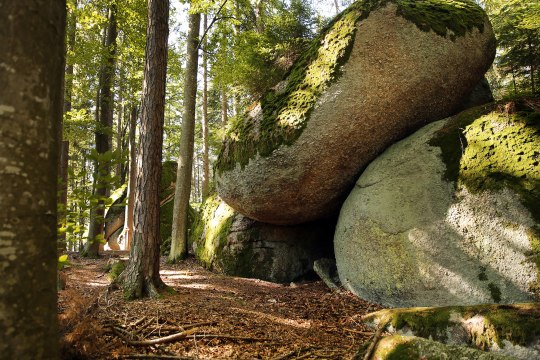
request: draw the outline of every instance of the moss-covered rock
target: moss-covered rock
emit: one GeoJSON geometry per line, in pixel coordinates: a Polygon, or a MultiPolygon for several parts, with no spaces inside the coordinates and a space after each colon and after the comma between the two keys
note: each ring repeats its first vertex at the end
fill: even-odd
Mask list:
{"type": "Polygon", "coordinates": [[[540,169],[538,158],[540,154],[540,114],[526,103],[539,101],[529,98],[521,102],[492,104],[471,109],[445,120],[428,125],[413,135],[394,145],[369,165],[342,207],[334,240],[337,265],[342,283],[363,298],[390,306],[432,306],[524,302],[539,299],[540,259],[539,213],[540,169]]]}
{"type": "Polygon", "coordinates": [[[205,267],[224,274],[243,277],[254,278],[282,283],[290,282],[304,276],[310,272],[314,261],[328,254],[331,250],[331,242],[333,230],[333,223],[328,221],[297,226],[279,226],[260,223],[238,214],[218,197],[214,195],[209,197],[202,206],[200,216],[194,225],[191,237],[192,247],[197,258],[205,267]]]}
{"type": "Polygon", "coordinates": [[[360,171],[379,153],[392,143],[425,123],[445,117],[456,111],[490,65],[494,55],[494,38],[486,15],[473,1],[425,0],[419,1],[397,0],[363,0],[355,3],[334,20],[293,67],[286,79],[245,112],[231,122],[227,138],[216,162],[217,188],[222,198],[237,211],[257,220],[279,224],[296,224],[328,216],[336,211],[360,171]]]}
{"type": "Polygon", "coordinates": [[[402,335],[411,335],[434,340],[447,344],[462,345],[473,347],[485,351],[491,351],[526,360],[540,357],[540,303],[530,303],[526,304],[458,306],[435,308],[418,308],[388,309],[372,313],[363,319],[374,327],[388,324],[388,330],[402,335]]]}
{"type": "Polygon", "coordinates": [[[506,356],[499,354],[489,353],[461,346],[453,345],[446,345],[439,342],[411,336],[392,335],[381,339],[376,346],[375,350],[371,359],[376,360],[408,360],[412,359],[441,360],[510,360],[516,358],[506,356]]]}

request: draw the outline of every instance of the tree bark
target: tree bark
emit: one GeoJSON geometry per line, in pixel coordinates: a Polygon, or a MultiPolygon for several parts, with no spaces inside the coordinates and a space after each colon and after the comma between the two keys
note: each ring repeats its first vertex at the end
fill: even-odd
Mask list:
{"type": "MultiPolygon", "coordinates": [[[[203,54],[203,85],[202,102],[203,100],[202,109],[202,128],[203,162],[202,194],[203,199],[207,197],[209,193],[209,150],[208,127],[208,59],[206,51],[203,54]]],[[[206,29],[208,25],[207,14],[204,14],[203,23],[203,28],[206,29]]],[[[207,41],[205,36],[204,45],[206,50],[207,41]]]]}
{"type": "MultiPolygon", "coordinates": [[[[67,203],[68,185],[68,171],[69,149],[69,141],[63,140],[63,120],[58,128],[59,150],[59,157],[58,172],[59,176],[58,201],[58,220],[61,227],[66,227],[66,218],[68,202],[67,203]]],[[[74,67],[72,63],[66,65],[65,69],[64,90],[64,97],[63,108],[64,116],[72,111],[72,94],[74,67]]],[[[68,16],[66,27],[67,40],[65,49],[66,53],[74,51],[76,35],[76,16],[72,11],[68,16]]],[[[64,232],[59,235],[59,244],[60,248],[65,250],[67,248],[66,239],[66,233],[64,232]]]]}
{"type": "Polygon", "coordinates": [[[191,184],[194,144],[195,112],[197,86],[198,42],[201,14],[189,14],[189,26],[187,44],[187,56],[186,71],[184,93],[184,115],[181,130],[180,149],[175,190],[174,206],[172,230],[171,249],[169,256],[169,261],[174,262],[187,256],[187,248],[188,236],[187,238],[189,200],[191,191],[191,184]]]}
{"type": "Polygon", "coordinates": [[[1,2],[0,9],[0,115],[0,335],[0,358],[5,359],[54,359],[59,357],[58,344],[56,275],[57,267],[57,218],[58,128],[62,121],[62,89],[64,70],[64,41],[66,9],[65,1],[41,1],[19,0],[1,2]]]}
{"type": "Polygon", "coordinates": [[[161,164],[162,158],[164,114],[165,104],[165,94],[167,63],[167,51],[169,4],[168,0],[148,0],[148,20],[142,107],[140,140],[138,150],[134,213],[134,223],[133,242],[130,254],[130,261],[123,276],[124,295],[128,298],[155,297],[165,286],[159,275],[160,245],[160,207],[159,192],[162,168],[161,164]]]}
{"type": "Polygon", "coordinates": [[[97,204],[91,213],[88,237],[88,241],[83,255],[89,257],[99,257],[99,247],[101,242],[104,229],[104,218],[105,206],[104,202],[111,184],[106,179],[110,171],[110,161],[105,161],[99,157],[110,151],[111,147],[112,139],[111,135],[113,122],[113,98],[112,89],[114,78],[116,55],[117,24],[116,19],[116,8],[113,4],[109,11],[109,17],[107,33],[107,39],[105,44],[106,52],[106,60],[101,72],[102,83],[100,89],[99,103],[100,103],[99,123],[95,132],[95,140],[96,150],[98,157],[95,162],[95,168],[94,185],[95,191],[94,196],[97,200],[97,204]]]}
{"type": "Polygon", "coordinates": [[[132,242],[133,228],[134,202],[135,200],[135,186],[137,173],[136,160],[136,131],[137,111],[137,107],[133,106],[131,111],[129,133],[129,172],[128,183],[127,202],[125,214],[124,229],[125,249],[130,251],[132,242]]]}
{"type": "Polygon", "coordinates": [[[222,126],[224,127],[227,125],[228,121],[228,99],[227,94],[225,89],[222,89],[221,94],[221,116],[222,126]]]}

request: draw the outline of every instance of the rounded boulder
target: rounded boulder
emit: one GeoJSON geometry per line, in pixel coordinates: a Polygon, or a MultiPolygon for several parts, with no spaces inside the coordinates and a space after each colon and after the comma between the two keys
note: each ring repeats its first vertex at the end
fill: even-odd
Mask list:
{"type": "Polygon", "coordinates": [[[355,2],[328,26],[295,64],[287,78],[270,91],[257,103],[230,123],[227,137],[216,162],[216,180],[218,192],[224,201],[241,214],[262,222],[277,224],[299,224],[335,214],[360,173],[375,157],[393,143],[426,124],[455,113],[491,64],[495,53],[495,39],[489,22],[483,10],[471,0],[373,1],[355,2]]]}

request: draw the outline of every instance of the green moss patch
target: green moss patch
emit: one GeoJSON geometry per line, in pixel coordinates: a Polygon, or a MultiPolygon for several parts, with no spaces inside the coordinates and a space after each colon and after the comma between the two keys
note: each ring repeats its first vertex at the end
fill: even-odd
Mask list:
{"type": "Polygon", "coordinates": [[[227,235],[234,219],[235,211],[220,200],[218,196],[214,194],[208,197],[202,205],[200,215],[193,224],[193,229],[190,235],[191,241],[196,243],[196,250],[195,254],[198,260],[207,268],[212,268],[215,260],[221,253],[227,242],[227,235]]]}
{"type": "Polygon", "coordinates": [[[445,179],[465,187],[474,194],[486,190],[496,190],[508,187],[520,195],[521,201],[531,212],[536,221],[540,223],[540,113],[531,108],[524,106],[518,111],[511,113],[505,111],[509,104],[491,104],[464,111],[450,120],[430,141],[430,145],[440,147],[446,167],[445,179]]]}
{"type": "Polygon", "coordinates": [[[236,163],[243,167],[258,154],[264,157],[269,155],[280,146],[293,144],[305,128],[311,112],[320,96],[341,74],[340,68],[349,58],[358,22],[368,17],[371,11],[391,3],[397,4],[397,14],[414,23],[423,31],[432,31],[441,36],[449,36],[452,40],[475,28],[483,31],[486,15],[480,7],[470,0],[362,0],[356,2],[334,19],[329,25],[312,43],[292,68],[285,81],[285,89],[278,91],[274,90],[268,91],[252,109],[260,107],[260,112],[253,116],[247,111],[231,120],[224,144],[214,167],[220,173],[236,168],[236,163]]]}
{"type": "Polygon", "coordinates": [[[484,317],[484,326],[480,329],[471,330],[471,345],[481,349],[488,349],[495,343],[502,347],[502,340],[507,340],[514,344],[527,345],[539,339],[540,335],[540,303],[530,303],[526,304],[496,305],[454,306],[449,307],[427,308],[386,309],[366,316],[366,321],[374,321],[380,324],[390,322],[396,330],[407,328],[411,329],[416,336],[442,341],[447,341],[447,329],[453,326],[459,326],[459,322],[454,322],[457,315],[465,321],[477,316],[484,317]]]}

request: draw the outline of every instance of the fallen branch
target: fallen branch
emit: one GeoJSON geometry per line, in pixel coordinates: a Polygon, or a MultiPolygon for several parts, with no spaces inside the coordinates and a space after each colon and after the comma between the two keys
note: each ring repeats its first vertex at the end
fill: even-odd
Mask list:
{"type": "MultiPolygon", "coordinates": [[[[363,360],[370,360],[377,344],[384,330],[388,324],[390,322],[385,322],[379,327],[373,336],[371,342],[364,355],[363,360]]],[[[359,359],[360,355],[360,351],[355,354],[354,359],[359,359]]]]}
{"type": "Polygon", "coordinates": [[[202,322],[189,324],[183,325],[178,325],[179,327],[184,329],[186,330],[194,327],[198,327],[216,325],[217,323],[217,321],[208,321],[206,322],[202,322]]]}
{"type": "Polygon", "coordinates": [[[184,339],[193,334],[200,329],[198,328],[195,328],[167,336],[154,339],[145,340],[137,341],[126,341],[129,345],[136,346],[147,346],[159,344],[168,343],[184,339]]]}
{"type": "Polygon", "coordinates": [[[129,355],[122,355],[121,358],[124,359],[172,359],[187,360],[191,360],[196,358],[191,357],[179,356],[169,355],[147,354],[131,354],[129,355]]]}
{"type": "Polygon", "coordinates": [[[371,336],[375,334],[375,332],[371,331],[360,331],[352,329],[344,328],[342,329],[345,331],[350,332],[363,335],[369,335],[371,336]]]}
{"type": "Polygon", "coordinates": [[[266,338],[245,337],[239,336],[224,335],[218,334],[195,334],[188,337],[193,338],[197,338],[201,339],[208,338],[217,338],[222,339],[239,340],[248,341],[259,342],[272,341],[272,339],[266,338]]]}
{"type": "Polygon", "coordinates": [[[303,348],[294,350],[284,354],[278,356],[271,359],[272,360],[282,360],[286,359],[295,354],[299,354],[305,351],[308,351],[312,349],[311,345],[310,347],[303,348]]]}

